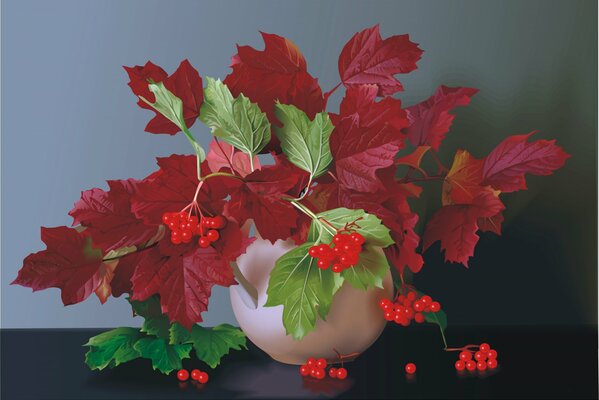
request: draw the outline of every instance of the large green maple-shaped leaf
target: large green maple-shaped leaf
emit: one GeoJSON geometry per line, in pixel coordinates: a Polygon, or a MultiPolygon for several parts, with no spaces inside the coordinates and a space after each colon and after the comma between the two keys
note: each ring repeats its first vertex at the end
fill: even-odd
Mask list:
{"type": "Polygon", "coordinates": [[[288,105],[277,103],[275,106],[275,113],[278,119],[283,123],[283,127],[275,127],[276,132],[281,144],[282,150],[291,162],[300,168],[310,173],[312,179],[326,173],[332,159],[329,143],[329,139],[333,126],[327,113],[323,112],[316,114],[315,119],[311,121],[305,112],[292,105],[288,105]]]}
{"type": "Polygon", "coordinates": [[[140,352],[133,347],[142,335],[137,328],[127,328],[123,327],[110,330],[90,338],[84,346],[91,346],[85,357],[85,361],[91,370],[97,369],[101,370],[108,366],[113,367],[140,357],[140,352]]]}
{"type": "Polygon", "coordinates": [[[289,251],[277,260],[275,268],[271,271],[265,306],[274,306],[283,305],[283,321],[287,334],[291,334],[296,339],[300,339],[314,329],[318,316],[324,320],[329,311],[334,294],[341,287],[343,280],[339,274],[335,274],[330,270],[321,270],[316,265],[316,260],[308,255],[308,250],[313,243],[309,242],[289,251]]]}
{"type": "Polygon", "coordinates": [[[139,340],[135,343],[134,347],[139,353],[141,357],[150,359],[154,370],[158,369],[160,371],[165,374],[168,374],[174,370],[182,369],[182,359],[190,358],[189,354],[191,350],[191,345],[189,344],[172,345],[162,338],[152,337],[147,337],[139,340]]]}
{"type": "Polygon", "coordinates": [[[223,324],[210,328],[202,327],[198,325],[194,325],[190,331],[175,322],[170,329],[170,344],[176,344],[185,343],[192,344],[198,358],[213,368],[220,364],[221,358],[229,353],[230,349],[239,350],[246,348],[246,336],[240,329],[228,324],[223,324]]]}
{"type": "Polygon", "coordinates": [[[269,142],[271,137],[271,127],[266,115],[258,106],[242,94],[234,98],[227,86],[220,81],[207,77],[207,85],[204,92],[204,100],[199,117],[202,122],[211,128],[213,134],[235,147],[249,155],[251,163],[254,156],[260,152],[269,142]]]}
{"type": "Polygon", "coordinates": [[[334,233],[329,226],[333,226],[338,230],[342,229],[349,223],[355,222],[354,229],[364,237],[365,241],[357,264],[343,271],[340,275],[354,287],[363,290],[373,287],[383,288],[383,280],[390,268],[387,260],[381,249],[394,243],[388,228],[384,226],[379,218],[360,209],[352,210],[345,208],[338,208],[318,214],[319,222],[312,222],[307,241],[326,243],[331,243],[334,233]],[[320,222],[326,219],[326,223],[320,222]]]}

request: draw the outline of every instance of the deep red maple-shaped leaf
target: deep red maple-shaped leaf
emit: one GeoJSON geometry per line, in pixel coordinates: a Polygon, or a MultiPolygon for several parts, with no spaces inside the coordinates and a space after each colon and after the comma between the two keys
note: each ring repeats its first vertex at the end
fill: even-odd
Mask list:
{"type": "Polygon", "coordinates": [[[235,283],[233,273],[228,261],[214,247],[200,248],[196,246],[182,254],[167,256],[161,254],[160,247],[154,247],[144,252],[132,278],[133,288],[133,294],[132,299],[142,301],[155,294],[160,295],[160,300],[163,313],[167,314],[171,322],[177,322],[190,330],[193,324],[202,321],[201,313],[207,310],[212,287],[216,285],[229,286],[235,283]]]}
{"type": "MultiPolygon", "coordinates": [[[[132,198],[132,210],[137,218],[141,218],[147,225],[161,225],[162,215],[167,212],[178,212],[187,206],[193,199],[198,185],[196,157],[191,155],[172,155],[169,157],[156,159],[160,169],[142,181],[138,183],[136,192],[132,198]]],[[[222,210],[224,203],[223,199],[227,196],[230,185],[239,185],[238,180],[230,178],[215,177],[205,181],[198,195],[197,201],[204,210],[211,214],[219,214],[222,210]]],[[[204,162],[202,174],[205,175],[210,172],[206,163],[204,162]]]]}
{"type": "Polygon", "coordinates": [[[342,82],[347,88],[358,85],[370,84],[378,86],[377,95],[381,96],[390,95],[403,90],[403,85],[393,76],[402,73],[408,73],[417,68],[416,64],[423,52],[416,43],[411,42],[408,35],[400,35],[392,36],[383,40],[380,33],[378,24],[355,34],[345,45],[339,57],[338,64],[339,72],[342,82]]]}
{"type": "Polygon", "coordinates": [[[297,187],[299,182],[304,182],[307,176],[305,172],[290,164],[282,164],[278,165],[264,166],[260,169],[246,176],[245,181],[232,195],[225,208],[225,214],[242,225],[249,219],[253,219],[260,236],[274,243],[277,239],[287,239],[294,233],[292,229],[297,228],[298,212],[289,201],[280,198],[285,195],[292,198],[298,195],[292,190],[297,187]]]}
{"type": "Polygon", "coordinates": [[[101,268],[103,263],[102,251],[92,248],[89,238],[71,228],[61,226],[52,228],[41,227],[41,239],[46,245],[48,249],[27,256],[17,277],[12,283],[31,288],[36,291],[54,287],[61,289],[61,297],[64,305],[79,303],[89,297],[99,286],[105,273],[101,268]]]}
{"type": "MultiPolygon", "coordinates": [[[[322,92],[317,80],[308,73],[305,58],[295,44],[290,40],[280,36],[261,32],[265,46],[264,50],[257,50],[249,46],[237,46],[238,53],[232,57],[231,66],[233,71],[223,80],[235,97],[242,93],[253,102],[258,104],[261,110],[266,113],[271,123],[280,125],[274,113],[274,105],[276,101],[286,104],[292,104],[305,112],[312,120],[316,114],[324,109],[324,102],[322,92]]],[[[278,150],[279,142],[276,134],[271,134],[271,142],[264,150],[278,150]]]]}
{"type": "MultiPolygon", "coordinates": [[[[209,151],[206,157],[206,161],[211,171],[217,172],[224,168],[237,174],[243,178],[252,172],[250,160],[249,156],[245,153],[236,149],[231,145],[225,142],[220,142],[215,138],[210,144],[209,151]]],[[[259,159],[256,155],[253,161],[254,169],[260,169],[260,163],[259,159]]]]}
{"type": "MultiPolygon", "coordinates": [[[[129,76],[130,80],[129,85],[136,96],[143,97],[152,103],[155,102],[155,96],[148,90],[148,84],[152,82],[163,82],[165,87],[177,97],[182,100],[183,106],[183,115],[187,128],[190,128],[195,122],[199,114],[201,106],[203,102],[203,87],[202,80],[198,72],[191,65],[188,60],[184,60],[180,64],[176,71],[172,75],[168,76],[164,70],[148,61],[145,66],[124,67],[129,76]]],[[[178,127],[142,100],[140,98],[137,104],[143,108],[153,110],[156,114],[154,118],[150,120],[145,129],[147,132],[159,134],[169,134],[173,135],[180,131],[178,127]]]]}
{"type": "Polygon", "coordinates": [[[484,160],[483,173],[483,183],[503,192],[511,192],[526,189],[525,174],[540,175],[550,175],[556,170],[562,167],[570,156],[559,146],[555,145],[555,140],[539,140],[528,143],[528,139],[534,132],[524,135],[514,135],[507,138],[498,145],[484,160]]]}
{"type": "Polygon", "coordinates": [[[131,198],[136,192],[139,181],[132,179],[120,180],[108,181],[109,192],[97,188],[82,192],[81,198],[69,213],[74,219],[73,225],[81,224],[86,227],[84,235],[91,237],[94,246],[99,247],[105,252],[128,246],[141,246],[157,234],[157,225],[147,226],[143,221],[135,216],[131,210],[131,198]]]}
{"type": "Polygon", "coordinates": [[[119,258],[116,267],[114,271],[114,275],[111,281],[111,293],[113,297],[118,297],[124,294],[130,294],[132,290],[132,285],[131,280],[140,259],[144,252],[149,251],[149,248],[131,253],[119,258]]]}
{"type": "Polygon", "coordinates": [[[479,229],[477,222],[480,218],[487,218],[495,216],[505,208],[496,194],[491,190],[480,192],[473,200],[472,204],[454,205],[445,206],[440,209],[432,216],[427,225],[423,237],[423,252],[439,239],[441,243],[441,249],[445,251],[445,260],[451,262],[458,262],[467,267],[469,258],[474,255],[474,249],[479,237],[476,233],[479,229]]]}
{"type": "Polygon", "coordinates": [[[377,170],[393,165],[395,156],[404,144],[404,135],[400,132],[408,123],[405,112],[402,108],[399,100],[388,97],[376,102],[377,87],[373,85],[363,85],[348,89],[340,107],[340,115],[334,116],[335,126],[330,138],[330,146],[334,161],[335,173],[341,185],[351,189],[363,192],[373,192],[384,188],[382,183],[376,174],[377,170]]]}
{"type": "Polygon", "coordinates": [[[425,101],[409,107],[406,110],[410,125],[405,131],[409,139],[414,146],[430,145],[437,152],[455,117],[450,111],[459,106],[465,106],[469,104],[472,96],[478,92],[479,89],[459,87],[449,87],[441,85],[435,92],[434,95],[425,101]]]}
{"type": "Polygon", "coordinates": [[[481,185],[483,165],[483,160],[472,157],[470,153],[464,150],[457,150],[454,159],[453,163],[444,180],[442,192],[442,205],[463,204],[471,204],[473,200],[480,192],[489,190],[489,187],[481,185]]]}

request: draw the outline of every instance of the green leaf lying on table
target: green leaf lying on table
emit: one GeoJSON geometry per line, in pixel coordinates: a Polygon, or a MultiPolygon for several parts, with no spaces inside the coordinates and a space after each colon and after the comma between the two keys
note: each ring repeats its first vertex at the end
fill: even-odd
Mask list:
{"type": "Polygon", "coordinates": [[[100,334],[91,338],[84,346],[89,346],[90,350],[86,354],[86,362],[90,369],[103,369],[107,366],[111,368],[123,363],[139,358],[146,358],[150,360],[154,369],[167,374],[182,367],[182,360],[190,357],[191,349],[195,351],[197,358],[214,368],[219,364],[222,357],[228,354],[230,350],[236,350],[247,349],[245,335],[240,329],[228,324],[220,325],[210,328],[194,325],[190,331],[176,323],[171,325],[166,315],[162,314],[158,297],[153,296],[144,301],[130,301],[134,312],[145,319],[141,328],[117,328],[100,334]]]}
{"type": "Polygon", "coordinates": [[[212,328],[207,328],[197,325],[193,326],[191,332],[175,322],[170,329],[170,344],[185,343],[192,344],[196,354],[197,358],[214,368],[219,364],[222,357],[228,354],[231,349],[237,350],[246,349],[246,336],[240,329],[228,324],[219,325],[212,328]]]}

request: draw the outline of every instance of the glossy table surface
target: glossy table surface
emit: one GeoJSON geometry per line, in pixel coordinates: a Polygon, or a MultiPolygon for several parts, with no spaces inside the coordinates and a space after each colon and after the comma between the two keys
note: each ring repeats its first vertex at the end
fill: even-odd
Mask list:
{"type": "MultiPolygon", "coordinates": [[[[451,347],[486,341],[499,351],[499,368],[491,374],[458,374],[453,367],[458,352],[444,352],[438,329],[432,325],[406,328],[388,326],[381,337],[368,351],[346,366],[350,375],[344,382],[327,378],[321,381],[301,378],[297,367],[277,363],[251,344],[248,351],[234,351],[223,359],[220,367],[210,372],[210,383],[196,386],[190,382],[180,384],[173,375],[165,376],[153,371],[148,360],[136,360],[111,370],[89,371],[84,363],[85,343],[87,338],[104,330],[81,330],[1,330],[1,396],[2,400],[23,399],[168,399],[191,398],[406,398],[598,398],[598,347],[596,327],[578,328],[552,327],[480,327],[468,329],[449,328],[446,336],[451,347]],[[403,370],[406,362],[416,362],[418,372],[409,380],[403,370]]],[[[204,368],[198,360],[184,360],[184,368],[204,368]]]]}

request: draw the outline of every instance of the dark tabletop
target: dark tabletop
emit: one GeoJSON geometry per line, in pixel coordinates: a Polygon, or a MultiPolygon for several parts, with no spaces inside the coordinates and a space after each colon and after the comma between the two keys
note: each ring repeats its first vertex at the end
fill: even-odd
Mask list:
{"type": "MultiPolygon", "coordinates": [[[[320,381],[302,379],[297,367],[277,363],[251,344],[248,351],[235,351],[224,358],[220,367],[210,372],[210,381],[207,385],[180,384],[173,375],[165,376],[152,370],[149,360],[137,360],[105,371],[90,371],[84,363],[85,341],[103,330],[2,330],[1,335],[1,396],[3,400],[23,399],[154,399],[199,398],[320,398],[326,397],[359,398],[598,398],[598,353],[597,328],[520,327],[507,328],[483,327],[468,329],[448,329],[447,336],[450,347],[487,341],[499,352],[499,369],[489,374],[457,374],[453,365],[459,353],[444,353],[438,329],[433,325],[405,328],[390,325],[375,344],[355,361],[346,365],[349,375],[346,381],[327,379],[320,381]],[[407,379],[403,369],[406,362],[416,362],[417,372],[413,379],[407,379]]],[[[184,360],[184,367],[206,369],[198,360],[184,360]]]]}

